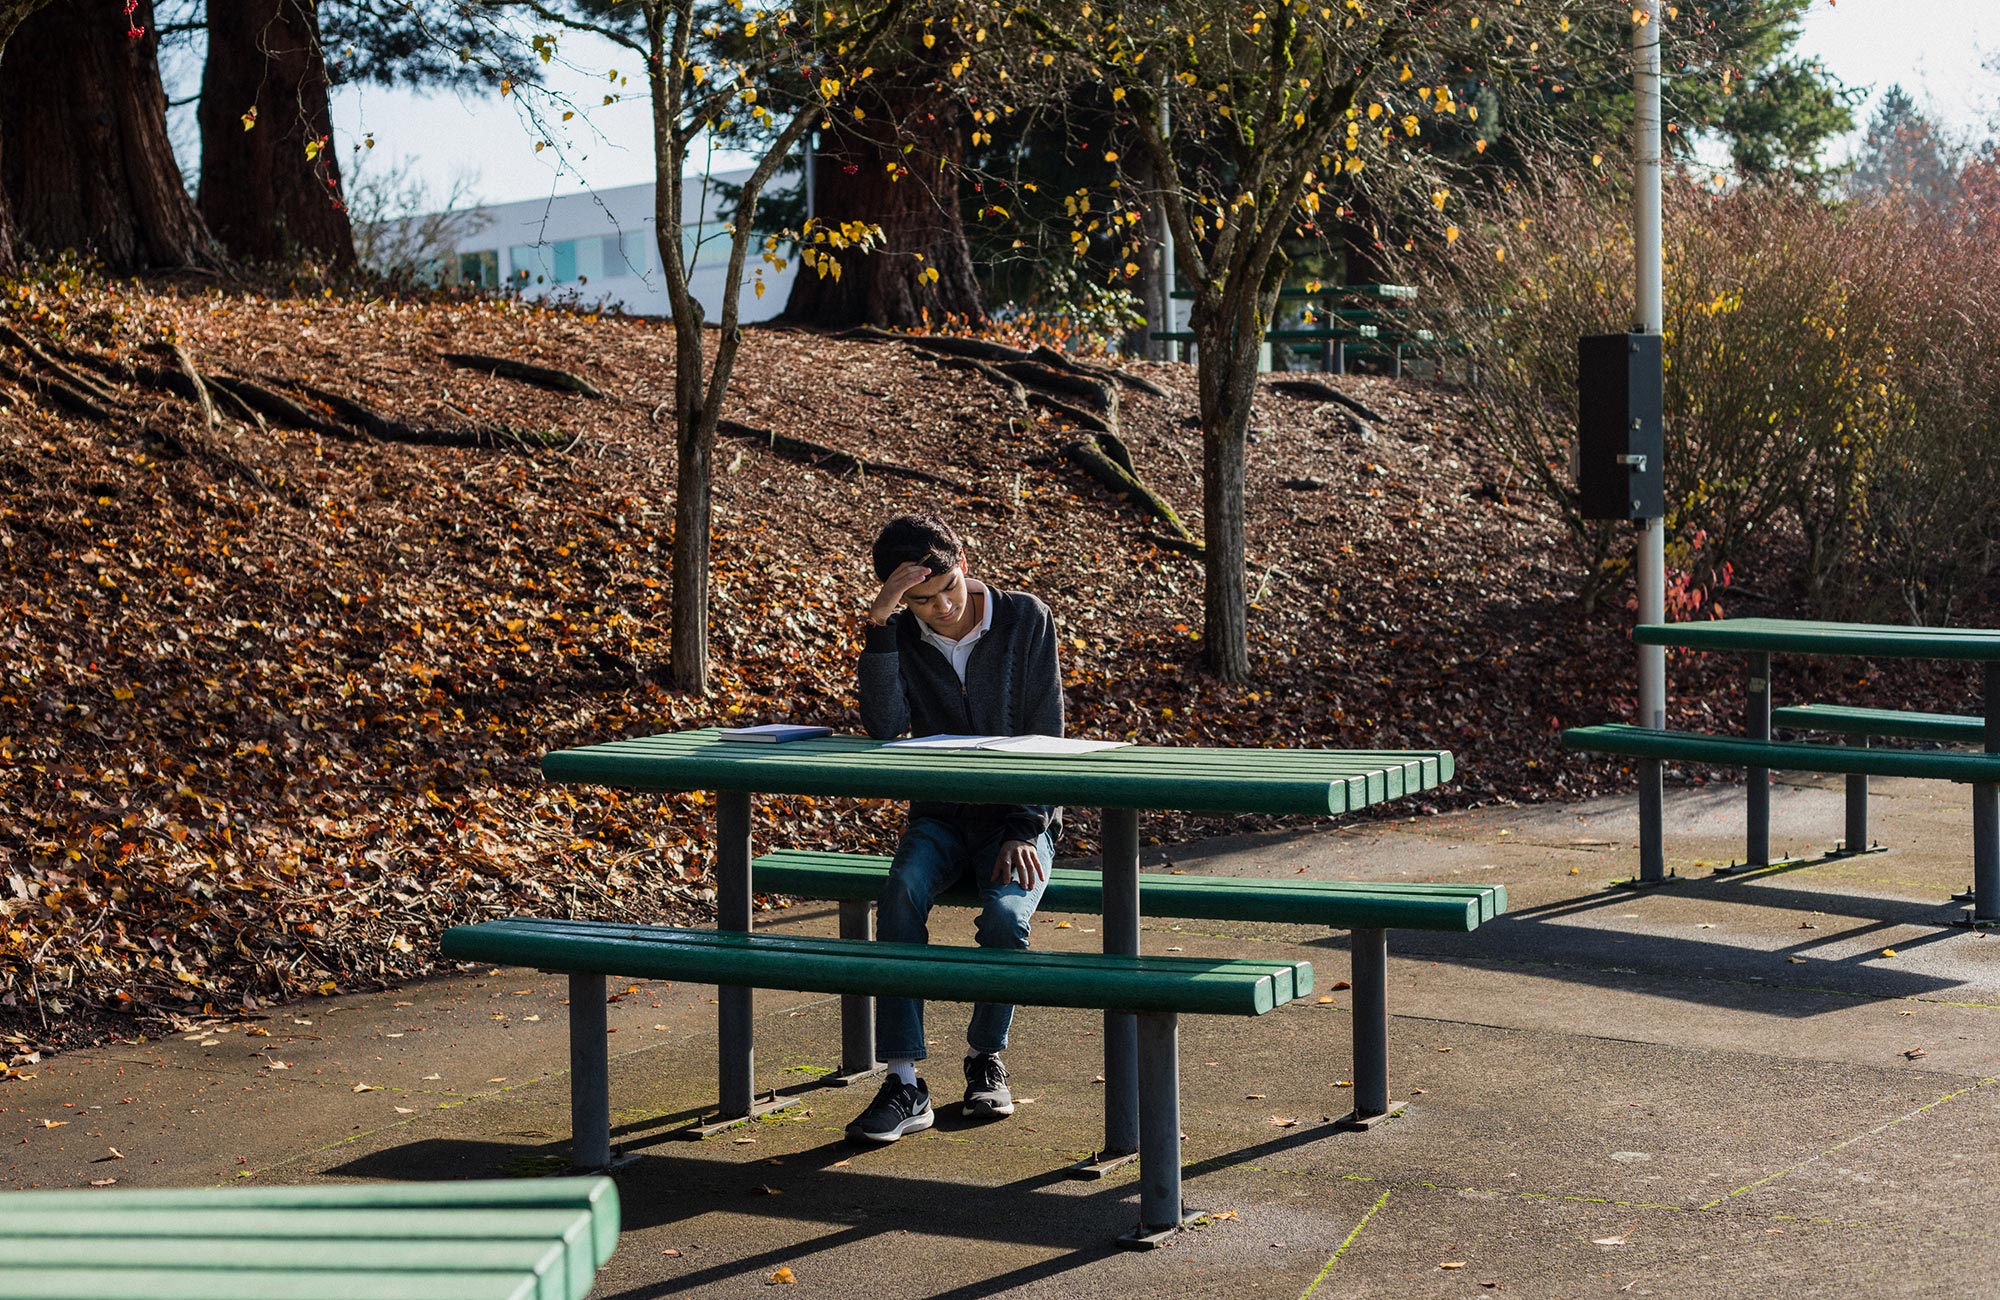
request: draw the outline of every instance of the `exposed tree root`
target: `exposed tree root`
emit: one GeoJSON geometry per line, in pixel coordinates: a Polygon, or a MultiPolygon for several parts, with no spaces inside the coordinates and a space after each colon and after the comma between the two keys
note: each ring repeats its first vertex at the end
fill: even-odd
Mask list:
{"type": "Polygon", "coordinates": [[[57,360],[35,343],[9,326],[0,323],[0,341],[19,349],[72,390],[105,405],[117,405],[121,399],[119,394],[105,387],[91,376],[81,373],[57,360]]]}
{"type": "Polygon", "coordinates": [[[1115,433],[1114,428],[1102,418],[1095,414],[1038,391],[1029,391],[1027,397],[1030,405],[1049,411],[1077,427],[1101,434],[1110,435],[1115,433]]]}
{"type": "Polygon", "coordinates": [[[1115,495],[1124,496],[1135,508],[1161,522],[1180,542],[1200,545],[1174,508],[1149,487],[1130,469],[1130,453],[1116,436],[1101,433],[1091,440],[1076,440],[1064,444],[1061,450],[1064,457],[1083,469],[1115,495]]]}
{"type": "Polygon", "coordinates": [[[1273,382],[1270,386],[1273,390],[1291,396],[1335,403],[1374,425],[1381,423],[1384,417],[1356,399],[1321,381],[1306,379],[1288,379],[1273,382]]]}
{"type": "Polygon", "coordinates": [[[997,387],[1002,388],[1016,404],[1026,406],[1029,400],[1028,389],[1020,382],[990,363],[970,358],[951,356],[942,356],[935,359],[941,368],[970,371],[979,374],[997,387]]]}
{"type": "Polygon", "coordinates": [[[41,373],[25,370],[5,362],[0,362],[0,376],[10,380],[25,390],[45,395],[62,408],[76,414],[107,423],[113,420],[113,412],[105,405],[51,373],[41,373]]]}
{"type": "Polygon", "coordinates": [[[210,388],[234,396],[247,407],[276,421],[282,426],[303,429],[345,440],[354,440],[359,436],[354,430],[309,410],[285,395],[241,376],[209,375],[204,381],[210,388]]]}
{"type": "Polygon", "coordinates": [[[944,487],[964,495],[973,495],[968,485],[924,471],[885,462],[865,460],[844,451],[806,440],[725,419],[718,422],[718,432],[731,437],[757,441],[778,455],[838,474],[873,474],[899,477],[944,487]]]}
{"type": "Polygon", "coordinates": [[[510,359],[470,353],[445,352],[441,358],[455,366],[474,370],[556,391],[575,394],[594,399],[604,399],[609,395],[586,380],[568,371],[510,359]]]}
{"type": "Polygon", "coordinates": [[[213,429],[219,424],[220,418],[208,387],[195,367],[191,358],[184,347],[177,343],[170,347],[180,375],[185,379],[203,413],[206,427],[213,429]]]}

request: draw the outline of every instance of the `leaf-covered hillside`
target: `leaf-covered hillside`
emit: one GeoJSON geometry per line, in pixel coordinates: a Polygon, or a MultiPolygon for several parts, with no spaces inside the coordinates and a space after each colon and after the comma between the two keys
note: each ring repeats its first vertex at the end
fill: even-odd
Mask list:
{"type": "MultiPolygon", "coordinates": [[[[1548,798],[1578,783],[1554,746],[1557,726],[1619,708],[1630,659],[1616,618],[1590,630],[1571,609],[1555,526],[1483,464],[1448,387],[1364,377],[1264,388],[1248,486],[1255,684],[1219,690],[1199,670],[1201,563],[1173,533],[1085,472],[1090,447],[1117,456],[1199,534],[1201,453],[1190,367],[1143,364],[1125,373],[947,345],[763,331],[748,338],[718,459],[714,691],[703,700],[664,689],[671,504],[670,333],[656,322],[583,317],[506,303],[402,303],[66,283],[18,294],[0,374],[0,1020],[50,1042],[91,1029],[96,1011],[195,1012],[385,982],[430,970],[441,926],[509,910],[664,918],[692,914],[707,898],[702,801],[544,785],[536,761],[549,748],[661,729],[784,718],[852,727],[856,617],[874,588],[864,559],[874,528],[897,510],[934,507],[961,523],[977,575],[1044,596],[1059,619],[1074,732],[1168,743],[1451,747],[1462,775],[1436,802],[1548,798]],[[586,381],[601,397],[503,375],[458,354],[536,363],[586,381]]],[[[763,842],[882,849],[899,817],[891,807],[777,797],[759,803],[763,842]]],[[[1153,819],[1148,835],[1182,837],[1216,825],[1153,819]]],[[[1062,851],[1093,851],[1087,816],[1062,851]]]]}

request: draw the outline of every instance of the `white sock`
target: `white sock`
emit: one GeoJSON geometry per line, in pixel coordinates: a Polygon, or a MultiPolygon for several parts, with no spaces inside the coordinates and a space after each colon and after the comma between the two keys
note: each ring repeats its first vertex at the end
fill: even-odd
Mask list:
{"type": "Polygon", "coordinates": [[[885,1062],[887,1073],[909,1086],[915,1086],[917,1079],[914,1061],[909,1059],[896,1059],[885,1062]]]}

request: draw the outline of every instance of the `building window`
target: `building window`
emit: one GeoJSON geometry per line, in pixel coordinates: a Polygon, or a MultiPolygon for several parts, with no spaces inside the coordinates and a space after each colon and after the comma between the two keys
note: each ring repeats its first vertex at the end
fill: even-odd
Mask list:
{"type": "Polygon", "coordinates": [[[498,287],[500,280],[497,250],[486,250],[458,254],[457,278],[460,283],[477,288],[490,290],[498,287]]]}

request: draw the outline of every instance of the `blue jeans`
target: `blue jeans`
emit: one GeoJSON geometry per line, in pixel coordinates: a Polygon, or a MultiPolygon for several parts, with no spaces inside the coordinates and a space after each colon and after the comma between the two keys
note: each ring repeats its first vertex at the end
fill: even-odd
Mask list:
{"type": "MultiPolygon", "coordinates": [[[[992,868],[1006,837],[1004,829],[929,817],[913,818],[904,832],[878,902],[877,938],[888,942],[929,943],[927,920],[936,897],[970,873],[983,902],[975,928],[978,946],[1022,950],[1029,946],[1030,921],[1046,886],[1048,869],[1053,861],[1053,840],[1045,831],[1031,842],[1043,866],[1043,879],[1028,890],[1011,880],[997,885],[991,878],[992,868]]],[[[885,1060],[922,1060],[927,1056],[922,1000],[881,996],[877,1001],[877,1056],[885,1060]]],[[[1010,1004],[976,1003],[966,1037],[974,1053],[997,1053],[1005,1049],[1015,1008],[1010,1004]]]]}

